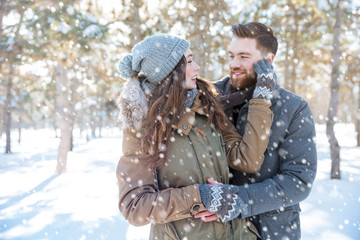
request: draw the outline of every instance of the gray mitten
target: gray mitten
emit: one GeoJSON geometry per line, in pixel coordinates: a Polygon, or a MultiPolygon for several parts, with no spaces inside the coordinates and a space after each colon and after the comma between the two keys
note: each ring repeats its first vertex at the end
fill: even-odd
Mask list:
{"type": "Polygon", "coordinates": [[[202,203],[208,211],[215,213],[223,222],[227,222],[237,217],[242,213],[247,214],[247,208],[245,204],[238,195],[238,187],[233,185],[214,185],[206,184],[204,185],[199,185],[200,194],[202,203]]]}
{"type": "Polygon", "coordinates": [[[253,64],[254,69],[257,74],[257,81],[255,89],[253,93],[253,98],[258,99],[262,99],[269,100],[272,98],[273,90],[275,89],[277,76],[274,72],[272,64],[270,63],[268,59],[263,59],[253,64]]]}

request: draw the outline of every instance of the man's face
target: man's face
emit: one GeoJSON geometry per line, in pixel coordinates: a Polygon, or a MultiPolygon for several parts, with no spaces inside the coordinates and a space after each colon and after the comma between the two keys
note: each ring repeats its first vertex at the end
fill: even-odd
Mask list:
{"type": "Polygon", "coordinates": [[[253,85],[256,83],[256,74],[252,64],[264,58],[261,53],[256,47],[256,40],[254,39],[233,37],[231,42],[229,46],[228,57],[228,62],[230,73],[230,79],[232,87],[238,89],[244,89],[253,85]]]}

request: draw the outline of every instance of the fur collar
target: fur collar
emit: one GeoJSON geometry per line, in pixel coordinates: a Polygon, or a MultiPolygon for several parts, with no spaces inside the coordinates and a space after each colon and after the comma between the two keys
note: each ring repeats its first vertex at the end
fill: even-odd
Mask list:
{"type": "MultiPolygon", "coordinates": [[[[146,117],[148,113],[148,104],[146,94],[149,94],[151,90],[154,86],[141,76],[138,78],[134,78],[126,82],[123,87],[122,91],[118,99],[117,104],[120,110],[118,118],[122,123],[122,128],[135,128],[139,131],[142,127],[143,121],[146,117]]],[[[198,89],[187,92],[187,99],[186,103],[188,108],[192,107],[196,97],[198,99],[198,89]]]]}
{"type": "Polygon", "coordinates": [[[120,109],[119,118],[122,122],[124,128],[130,128],[134,127],[138,130],[140,130],[143,121],[147,115],[148,111],[147,100],[145,93],[142,88],[140,82],[136,77],[126,82],[123,87],[121,94],[118,100],[118,106],[120,109]]]}

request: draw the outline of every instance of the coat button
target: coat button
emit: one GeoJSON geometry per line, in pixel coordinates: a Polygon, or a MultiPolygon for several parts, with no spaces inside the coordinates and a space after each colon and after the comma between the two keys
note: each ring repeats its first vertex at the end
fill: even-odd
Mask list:
{"type": "Polygon", "coordinates": [[[184,125],[182,126],[184,130],[188,129],[188,126],[186,125],[184,125]]]}
{"type": "Polygon", "coordinates": [[[195,205],[193,208],[194,211],[198,211],[200,208],[200,206],[199,205],[195,205]]]}

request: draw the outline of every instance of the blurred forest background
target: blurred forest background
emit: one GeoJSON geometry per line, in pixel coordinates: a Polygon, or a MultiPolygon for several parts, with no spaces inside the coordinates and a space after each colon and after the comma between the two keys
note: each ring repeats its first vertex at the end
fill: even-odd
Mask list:
{"type": "MultiPolygon", "coordinates": [[[[87,138],[100,136],[103,128],[118,127],[116,100],[124,82],[117,73],[117,63],[125,53],[130,51],[133,45],[147,36],[158,33],[170,33],[184,37],[190,42],[194,57],[201,67],[200,75],[210,80],[218,80],[228,74],[227,57],[227,48],[231,35],[230,29],[233,24],[258,21],[270,26],[276,31],[279,42],[279,48],[275,61],[275,69],[281,86],[301,96],[309,102],[315,118],[316,123],[330,126],[338,122],[355,124],[354,131],[360,132],[360,0],[283,0],[279,1],[249,0],[238,1],[224,0],[181,0],[177,1],[163,0],[74,0],[55,1],[51,0],[34,0],[30,1],[18,0],[0,0],[0,136],[6,135],[6,153],[11,153],[11,137],[21,140],[21,128],[54,128],[54,136],[61,137],[59,152],[59,158],[65,161],[58,166],[58,172],[62,172],[66,164],[66,154],[72,148],[71,141],[73,129],[77,128],[87,138]]],[[[358,134],[358,145],[360,145],[360,134],[358,134]]]]}

